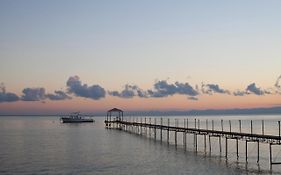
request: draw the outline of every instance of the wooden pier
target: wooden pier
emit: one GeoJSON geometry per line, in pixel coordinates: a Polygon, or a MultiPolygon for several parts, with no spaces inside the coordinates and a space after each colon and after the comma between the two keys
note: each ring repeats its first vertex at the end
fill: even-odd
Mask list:
{"type": "Polygon", "coordinates": [[[273,154],[272,149],[273,145],[281,145],[280,126],[280,121],[278,121],[279,135],[268,135],[264,134],[264,121],[262,121],[261,134],[257,134],[253,133],[253,125],[251,120],[250,123],[251,127],[250,129],[250,133],[246,133],[242,132],[241,125],[241,120],[238,120],[239,124],[239,132],[233,132],[231,126],[231,122],[229,119],[229,128],[226,132],[223,127],[223,120],[221,120],[221,130],[214,130],[214,120],[211,121],[212,127],[209,129],[208,125],[210,121],[206,120],[206,128],[200,128],[200,120],[194,118],[194,126],[192,127],[188,126],[190,121],[187,118],[183,119],[183,126],[179,126],[179,122],[176,118],[173,126],[170,125],[170,119],[165,117],[166,125],[163,124],[163,118],[158,117],[153,119],[155,120],[153,122],[151,118],[142,117],[138,118],[130,118],[130,120],[123,119],[123,111],[116,111],[120,114],[118,117],[111,119],[111,112],[117,112],[113,110],[114,111],[109,112],[104,122],[107,129],[116,129],[134,133],[148,135],[152,138],[152,132],[154,133],[153,138],[157,140],[157,133],[159,133],[160,140],[163,141],[163,132],[166,132],[166,142],[169,143],[170,141],[170,132],[174,132],[174,143],[176,147],[178,143],[178,138],[177,133],[182,133],[183,137],[183,145],[185,149],[187,145],[186,136],[188,134],[194,134],[194,149],[196,153],[198,150],[198,136],[204,136],[204,151],[207,152],[207,136],[208,138],[208,151],[211,156],[212,150],[211,138],[216,137],[219,141],[218,143],[220,154],[222,154],[222,139],[225,139],[225,151],[224,155],[226,159],[228,156],[228,140],[233,138],[236,142],[236,156],[238,162],[239,156],[239,141],[245,141],[246,145],[245,152],[245,161],[248,162],[248,143],[253,142],[257,143],[257,164],[260,160],[260,143],[264,143],[269,145],[269,161],[270,169],[272,169],[272,165],[281,164],[281,162],[273,162],[273,154]],[[161,121],[157,123],[157,119],[161,121]]]}

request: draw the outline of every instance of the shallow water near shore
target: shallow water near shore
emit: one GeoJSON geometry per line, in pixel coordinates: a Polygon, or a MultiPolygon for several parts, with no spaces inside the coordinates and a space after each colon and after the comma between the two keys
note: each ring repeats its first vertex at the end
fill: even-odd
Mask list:
{"type": "MultiPolygon", "coordinates": [[[[248,148],[249,160],[247,165],[245,161],[245,143],[241,142],[239,148],[239,161],[236,160],[236,154],[235,141],[229,141],[228,155],[228,159],[219,153],[218,148],[217,140],[212,139],[212,152],[211,156],[204,152],[203,137],[198,137],[198,146],[199,152],[195,154],[193,144],[193,135],[187,135],[187,148],[185,151],[182,141],[182,135],[178,133],[178,147],[174,145],[174,136],[171,132],[169,145],[165,139],[161,142],[158,137],[156,141],[152,137],[130,133],[122,131],[104,128],[104,117],[95,117],[95,123],[68,124],[61,124],[58,117],[44,116],[34,116],[30,117],[26,116],[4,116],[0,118],[0,174],[168,174],[246,174],[279,174],[281,171],[281,165],[274,165],[272,172],[269,169],[268,148],[268,144],[261,144],[260,165],[256,164],[256,143],[251,143],[248,148]]],[[[266,134],[271,134],[278,135],[278,128],[277,121],[281,119],[281,116],[228,116],[223,118],[225,121],[232,120],[232,131],[238,130],[237,120],[243,120],[242,127],[244,132],[249,132],[249,121],[253,119],[254,131],[260,133],[260,120],[265,119],[265,128],[266,134]]],[[[215,120],[215,127],[219,128],[220,117],[205,116],[200,118],[202,128],[206,127],[206,119],[208,119],[208,125],[211,120],[215,120]]],[[[274,150],[274,161],[280,161],[280,155],[281,147],[277,146],[274,150]]],[[[175,118],[182,122],[184,117],[178,116],[176,117],[170,116],[171,126],[175,118]]],[[[228,127],[227,122],[224,123],[225,131],[228,127]]],[[[190,118],[190,127],[194,118],[190,118]]],[[[163,138],[166,138],[165,132],[163,132],[163,138]]],[[[163,117],[164,122],[168,117],[163,117]]]]}

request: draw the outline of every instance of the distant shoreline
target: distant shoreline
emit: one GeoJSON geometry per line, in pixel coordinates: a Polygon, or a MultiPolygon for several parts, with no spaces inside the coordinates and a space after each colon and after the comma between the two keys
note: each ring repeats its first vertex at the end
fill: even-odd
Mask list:
{"type": "MultiPolygon", "coordinates": [[[[124,113],[125,116],[185,116],[207,116],[228,115],[281,115],[281,106],[277,106],[279,107],[263,108],[257,108],[239,109],[241,108],[233,109],[217,109],[197,110],[177,111],[178,110],[162,111],[129,111],[124,113]]],[[[0,116],[66,116],[69,114],[0,114],[0,116]]],[[[97,117],[106,115],[106,111],[104,112],[88,113],[82,114],[86,116],[93,116],[97,117]]]]}

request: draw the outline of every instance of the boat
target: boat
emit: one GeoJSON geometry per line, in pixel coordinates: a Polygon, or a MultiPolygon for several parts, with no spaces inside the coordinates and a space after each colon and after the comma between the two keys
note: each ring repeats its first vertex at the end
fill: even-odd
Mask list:
{"type": "Polygon", "coordinates": [[[80,113],[81,112],[73,112],[75,113],[71,113],[68,117],[61,117],[60,120],[62,123],[80,123],[89,122],[93,122],[95,121],[91,118],[82,116],[80,113]]]}

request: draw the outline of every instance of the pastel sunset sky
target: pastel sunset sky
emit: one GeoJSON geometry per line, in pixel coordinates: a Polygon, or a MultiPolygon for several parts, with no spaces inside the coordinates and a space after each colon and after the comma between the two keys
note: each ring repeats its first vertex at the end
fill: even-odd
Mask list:
{"type": "Polygon", "coordinates": [[[0,0],[0,114],[11,114],[46,113],[50,114],[63,113],[75,111],[89,112],[102,112],[114,106],[129,111],[211,109],[249,108],[281,106],[281,1],[275,0],[237,0],[233,1],[217,0],[196,0],[192,1],[186,0],[171,1],[161,0],[145,0],[141,1],[127,0],[83,0],[79,1],[59,0],[40,1],[36,0],[0,0]]]}

